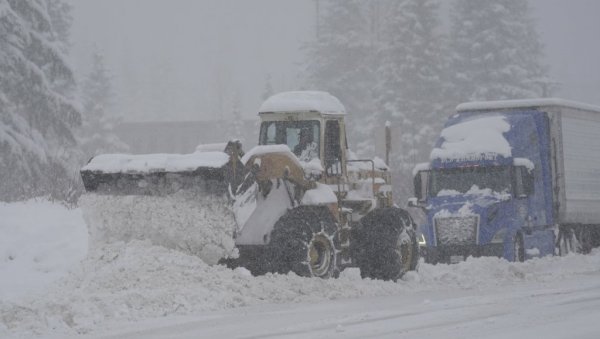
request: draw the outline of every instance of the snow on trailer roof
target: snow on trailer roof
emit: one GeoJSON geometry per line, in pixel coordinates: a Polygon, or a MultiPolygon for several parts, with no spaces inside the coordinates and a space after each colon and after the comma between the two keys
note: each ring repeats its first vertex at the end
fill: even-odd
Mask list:
{"type": "Polygon", "coordinates": [[[335,97],[327,92],[317,91],[291,91],[276,94],[268,98],[261,106],[258,113],[287,112],[315,111],[325,114],[334,114],[341,115],[345,114],[345,109],[342,103],[335,97]]]}
{"type": "Polygon", "coordinates": [[[107,173],[148,173],[164,171],[175,172],[181,172],[192,171],[202,167],[217,168],[221,168],[229,161],[229,157],[226,153],[220,152],[198,152],[189,154],[143,154],[139,155],[121,154],[107,154],[99,155],[91,159],[89,163],[81,169],[85,171],[97,171],[107,173]]]}
{"type": "Polygon", "coordinates": [[[456,108],[456,112],[467,111],[494,110],[520,108],[525,108],[546,107],[550,106],[569,107],[582,110],[600,112],[600,106],[598,106],[557,98],[542,98],[538,99],[528,99],[512,100],[490,101],[470,102],[459,104],[456,108]]]}

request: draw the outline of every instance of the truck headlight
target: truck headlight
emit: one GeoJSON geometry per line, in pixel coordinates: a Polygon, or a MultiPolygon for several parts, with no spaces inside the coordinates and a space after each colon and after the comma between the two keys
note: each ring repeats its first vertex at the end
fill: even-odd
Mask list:
{"type": "Polygon", "coordinates": [[[497,244],[499,243],[503,243],[504,241],[505,235],[506,237],[507,228],[503,228],[496,232],[491,241],[491,243],[497,244]]]}

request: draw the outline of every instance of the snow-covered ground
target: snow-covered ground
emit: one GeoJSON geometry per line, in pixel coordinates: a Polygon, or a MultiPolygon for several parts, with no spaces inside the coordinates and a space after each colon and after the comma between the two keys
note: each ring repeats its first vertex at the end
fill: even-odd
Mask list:
{"type": "Polygon", "coordinates": [[[457,265],[421,265],[418,272],[409,274],[397,283],[360,279],[358,270],[345,270],[339,279],[326,280],[301,278],[292,274],[253,277],[244,269],[230,270],[220,266],[209,266],[197,257],[142,241],[110,244],[87,252],[87,230],[79,209],[69,210],[59,205],[41,201],[0,205],[0,337],[32,337],[155,338],[271,337],[314,338],[330,337],[491,338],[599,338],[600,331],[600,249],[587,256],[575,255],[530,260],[524,263],[511,263],[495,258],[470,259],[457,265]]]}
{"type": "Polygon", "coordinates": [[[0,203],[0,302],[4,303],[21,299],[42,291],[50,284],[66,274],[69,269],[77,266],[87,253],[87,230],[83,222],[81,213],[79,209],[68,209],[61,205],[44,201],[28,201],[30,202],[8,204],[0,203]]]}

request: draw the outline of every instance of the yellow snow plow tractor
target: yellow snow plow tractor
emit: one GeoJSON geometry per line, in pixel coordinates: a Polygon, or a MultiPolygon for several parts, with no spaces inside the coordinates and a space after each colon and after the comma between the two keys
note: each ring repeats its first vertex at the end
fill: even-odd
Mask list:
{"type": "Polygon", "coordinates": [[[363,277],[394,280],[416,267],[418,252],[414,222],[406,211],[393,206],[389,169],[381,159],[356,159],[347,148],[344,107],[336,98],[325,92],[282,92],[267,99],[259,110],[260,124],[259,145],[244,154],[238,141],[231,141],[219,151],[211,151],[204,147],[195,153],[184,155],[102,155],[94,158],[80,171],[88,194],[81,198],[93,245],[108,241],[128,241],[134,239],[148,239],[154,243],[188,252],[199,256],[208,263],[224,262],[229,266],[244,266],[254,274],[294,272],[300,276],[332,277],[348,266],[359,267],[363,277]]]}

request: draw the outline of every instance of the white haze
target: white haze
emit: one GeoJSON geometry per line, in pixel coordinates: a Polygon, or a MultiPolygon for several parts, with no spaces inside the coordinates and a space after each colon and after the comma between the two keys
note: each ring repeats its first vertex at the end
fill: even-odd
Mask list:
{"type": "Polygon", "coordinates": [[[218,118],[220,109],[229,114],[228,108],[236,91],[240,94],[242,112],[250,119],[260,104],[267,74],[271,74],[273,87],[279,90],[296,89],[297,64],[301,61],[299,46],[313,31],[312,15],[314,8],[314,1],[255,0],[251,1],[219,0],[72,0],[74,21],[72,32],[73,54],[76,68],[84,74],[91,60],[90,54],[95,48],[105,56],[108,68],[112,71],[117,98],[116,103],[126,120],[198,120],[218,118]],[[169,112],[163,116],[146,115],[153,103],[164,106],[169,112]],[[147,104],[132,108],[127,100],[141,92],[145,94],[141,99],[147,104]],[[227,94],[219,104],[219,92],[227,94]],[[152,82],[156,90],[146,90],[152,82]]]}
{"type": "MultiPolygon", "coordinates": [[[[252,118],[260,104],[268,73],[275,91],[298,89],[303,85],[298,79],[301,74],[302,43],[312,38],[315,33],[315,16],[316,2],[312,0],[108,0],[72,0],[74,23],[72,34],[74,64],[80,74],[85,74],[91,62],[91,53],[95,48],[106,57],[106,62],[114,77],[115,113],[127,120],[205,120],[231,117],[231,106],[238,95],[243,118],[252,118]]],[[[556,96],[600,105],[600,97],[596,94],[600,88],[600,74],[596,64],[600,57],[600,45],[596,44],[600,23],[595,17],[600,11],[600,2],[592,0],[531,0],[531,4],[546,51],[546,62],[551,68],[550,75],[560,86],[556,96]]]]}

